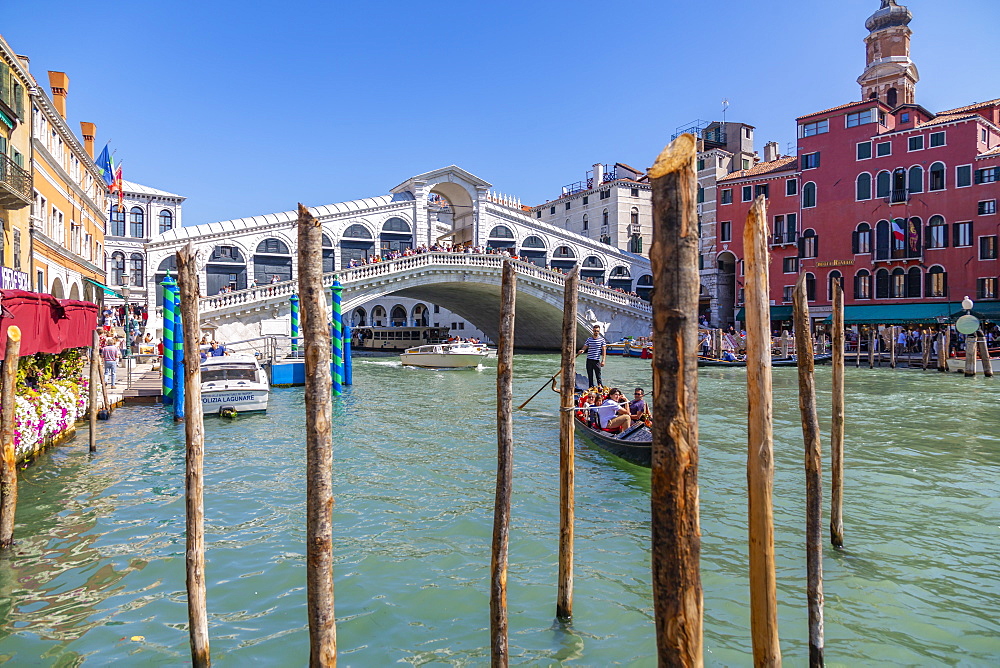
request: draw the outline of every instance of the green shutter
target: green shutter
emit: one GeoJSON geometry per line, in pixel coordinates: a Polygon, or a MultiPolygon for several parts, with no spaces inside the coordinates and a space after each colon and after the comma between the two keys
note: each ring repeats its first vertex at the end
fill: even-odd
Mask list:
{"type": "Polygon", "coordinates": [[[20,83],[15,82],[13,86],[13,94],[14,110],[18,117],[22,123],[25,121],[23,87],[20,83]]]}
{"type": "Polygon", "coordinates": [[[2,98],[4,102],[8,102],[9,98],[8,96],[9,90],[8,88],[9,84],[9,66],[4,62],[0,61],[0,98],[2,98]]]}

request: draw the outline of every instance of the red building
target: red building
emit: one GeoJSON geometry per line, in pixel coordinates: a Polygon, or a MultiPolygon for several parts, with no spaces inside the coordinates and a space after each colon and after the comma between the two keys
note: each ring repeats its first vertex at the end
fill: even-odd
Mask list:
{"type": "Polygon", "coordinates": [[[997,200],[1000,195],[1000,98],[932,114],[914,101],[917,72],[909,58],[909,11],[892,0],[883,0],[883,6],[866,22],[868,65],[859,82],[866,99],[798,117],[797,157],[765,156],[765,161],[718,179],[720,265],[728,252],[736,262],[735,283],[738,295],[742,279],[742,229],[753,198],[765,194],[772,231],[770,277],[773,320],[784,320],[790,311],[791,290],[800,272],[805,272],[813,317],[825,317],[831,312],[830,286],[835,279],[843,283],[848,316],[866,314],[854,322],[929,322],[959,310],[966,294],[977,301],[975,310],[1000,319],[997,200]]]}

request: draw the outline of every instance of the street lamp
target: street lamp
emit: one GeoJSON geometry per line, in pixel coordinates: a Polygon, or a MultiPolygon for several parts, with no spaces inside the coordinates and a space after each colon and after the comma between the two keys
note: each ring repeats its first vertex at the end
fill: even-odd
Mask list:
{"type": "Polygon", "coordinates": [[[971,312],[975,303],[967,296],[962,300],[962,308],[967,312],[957,319],[955,325],[958,332],[964,335],[970,335],[975,334],[978,330],[981,322],[971,312]]]}

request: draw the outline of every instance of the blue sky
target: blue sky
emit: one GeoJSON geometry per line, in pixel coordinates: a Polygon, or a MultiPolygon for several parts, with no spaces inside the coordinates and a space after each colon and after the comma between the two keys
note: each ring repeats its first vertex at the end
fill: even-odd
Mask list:
{"type": "MultiPolygon", "coordinates": [[[[67,109],[74,130],[81,120],[97,123],[99,147],[110,138],[127,179],[187,196],[183,221],[188,225],[290,209],[298,202],[317,205],[382,194],[414,174],[455,163],[530,205],[556,197],[562,185],[582,180],[593,162],[623,162],[645,169],[677,128],[697,119],[720,119],[723,99],[729,99],[728,119],[754,124],[758,151],[771,139],[785,149],[795,138],[794,117],[860,98],[856,79],[864,67],[864,21],[880,4],[878,0],[718,0],[714,2],[478,2],[439,0],[430,3],[224,0],[83,3],[76,0],[5,0],[0,31],[15,51],[30,56],[33,75],[47,88],[46,70],[65,70],[71,79],[67,109]]],[[[1000,57],[994,33],[1000,21],[1000,3],[995,0],[908,0],[914,17],[912,55],[921,75],[916,101],[932,111],[1000,97],[1000,57]]]]}

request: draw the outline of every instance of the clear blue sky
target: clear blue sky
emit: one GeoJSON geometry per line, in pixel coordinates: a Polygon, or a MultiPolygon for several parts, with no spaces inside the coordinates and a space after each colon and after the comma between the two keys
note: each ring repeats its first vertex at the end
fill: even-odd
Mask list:
{"type": "MultiPolygon", "coordinates": [[[[127,179],[187,196],[183,218],[187,225],[291,209],[299,202],[317,205],[382,194],[412,175],[455,163],[530,205],[558,196],[561,186],[580,180],[595,161],[647,167],[677,128],[697,119],[719,119],[723,97],[730,101],[727,118],[757,126],[757,150],[773,139],[785,150],[795,136],[794,117],[861,98],[856,80],[864,67],[864,20],[881,5],[878,0],[720,0],[710,3],[668,0],[615,3],[584,0],[487,3],[445,0],[424,3],[308,1],[191,0],[86,3],[75,0],[4,0],[2,33],[15,51],[30,56],[32,72],[47,89],[47,69],[69,74],[68,114],[77,134],[80,120],[96,122],[100,147],[110,138],[127,179]]],[[[1000,24],[998,0],[903,0],[914,14],[912,55],[921,75],[916,101],[933,111],[1000,97],[1000,57],[994,29],[1000,24]]]]}

